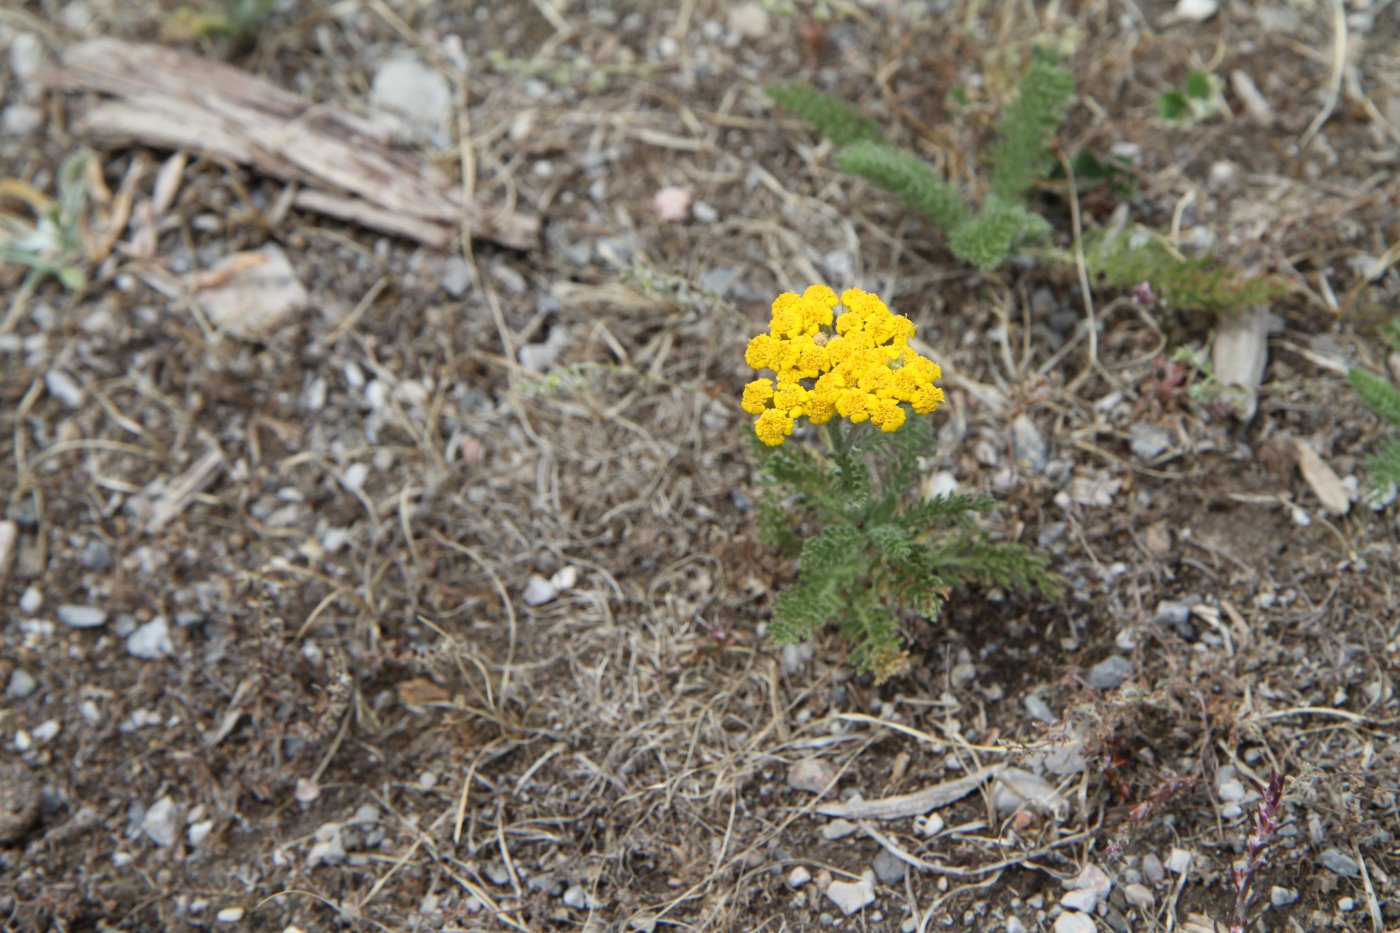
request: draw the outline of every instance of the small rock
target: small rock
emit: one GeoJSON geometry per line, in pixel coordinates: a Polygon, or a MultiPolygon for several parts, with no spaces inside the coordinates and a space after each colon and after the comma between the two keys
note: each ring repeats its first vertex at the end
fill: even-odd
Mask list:
{"type": "Polygon", "coordinates": [[[1358,864],[1353,858],[1334,847],[1329,847],[1319,855],[1318,860],[1321,865],[1331,871],[1344,877],[1357,877],[1360,873],[1360,869],[1358,864]]]}
{"type": "Polygon", "coordinates": [[[550,581],[542,576],[536,574],[529,577],[522,598],[526,605],[534,607],[550,602],[557,596],[557,590],[550,581]]]}
{"type": "Polygon", "coordinates": [[[16,522],[9,520],[2,520],[0,524],[0,582],[3,582],[8,575],[14,564],[18,549],[19,527],[16,522]]]}
{"type": "Polygon", "coordinates": [[[811,880],[811,873],[805,866],[797,865],[788,874],[786,878],[787,884],[794,889],[802,887],[811,880]]]}
{"type": "Polygon", "coordinates": [[[43,604],[43,595],[34,585],[26,588],[19,601],[19,609],[24,613],[30,615],[36,614],[43,604]]]}
{"type": "Polygon", "coordinates": [[[413,55],[401,53],[385,61],[377,70],[372,80],[369,99],[371,106],[395,119],[399,128],[411,137],[421,139],[444,135],[449,128],[453,112],[452,91],[446,78],[413,55]]]}
{"type": "Polygon", "coordinates": [[[1043,699],[1037,694],[1027,694],[1023,701],[1028,713],[1035,719],[1046,724],[1054,724],[1058,719],[1051,711],[1043,699]]]}
{"type": "Polygon", "coordinates": [[[691,209],[692,217],[697,221],[704,224],[712,224],[718,221],[719,217],[718,211],[712,206],[704,201],[695,201],[691,209]]]}
{"type": "Polygon", "coordinates": [[[1158,856],[1153,853],[1149,853],[1142,858],[1142,873],[1152,884],[1161,884],[1165,879],[1166,875],[1164,866],[1158,856]]]}
{"type": "Polygon", "coordinates": [[[175,653],[166,616],[157,615],[152,620],[133,631],[127,639],[126,646],[128,653],[137,658],[151,660],[168,656],[175,653]]]}
{"type": "Polygon", "coordinates": [[[23,103],[16,103],[8,106],[0,113],[0,129],[6,137],[15,138],[33,135],[43,127],[44,117],[43,112],[37,108],[23,103]]]}
{"type": "Polygon", "coordinates": [[[1004,927],[1004,933],[1027,933],[1027,929],[1023,922],[1015,915],[1007,916],[1004,927]]]}
{"type": "Polygon", "coordinates": [[[1052,928],[1055,933],[1095,933],[1095,923],[1091,916],[1073,911],[1066,911],[1057,917],[1052,928]]]}
{"type": "Polygon", "coordinates": [[[1276,885],[1271,887],[1270,892],[1270,901],[1273,906],[1278,907],[1286,906],[1297,901],[1299,896],[1298,891],[1276,885]]]}
{"type": "Polygon", "coordinates": [[[1218,10],[1219,6],[1218,0],[1178,0],[1176,7],[1171,15],[1173,19],[1185,20],[1193,22],[1201,22],[1214,16],[1218,10]]]}
{"type": "Polygon", "coordinates": [[[206,819],[194,823],[189,826],[187,832],[187,838],[191,846],[198,847],[211,834],[214,827],[213,820],[206,819]]]}
{"type": "Polygon", "coordinates": [[[858,827],[853,823],[847,820],[838,818],[830,821],[822,827],[821,833],[824,839],[831,841],[842,839],[854,833],[858,827]]]}
{"type": "Polygon", "coordinates": [[[562,896],[563,903],[567,906],[576,909],[587,909],[589,899],[586,890],[580,885],[575,884],[566,889],[562,896]]]}
{"type": "Polygon", "coordinates": [[[1012,456],[1015,460],[1036,472],[1043,471],[1048,459],[1047,445],[1042,434],[1030,417],[1025,414],[1019,414],[1011,423],[1012,456]]]}
{"type": "Polygon", "coordinates": [[[750,2],[731,7],[727,15],[727,25],[729,33],[738,39],[757,39],[766,38],[770,33],[770,19],[768,11],[762,3],[750,2]]]}
{"type": "Polygon", "coordinates": [[[56,738],[61,730],[61,723],[56,719],[48,719],[33,729],[32,736],[34,742],[41,745],[46,744],[56,738]]]}
{"type": "Polygon", "coordinates": [[[84,394],[82,389],[73,377],[59,369],[51,369],[45,375],[45,385],[48,392],[70,410],[76,410],[81,407],[84,399],[84,394]]]}
{"type": "Polygon", "coordinates": [[[297,779],[294,796],[298,803],[305,804],[315,801],[320,796],[321,788],[317,781],[303,777],[297,779]]]}
{"type": "Polygon", "coordinates": [[[997,774],[993,790],[993,801],[998,814],[1009,814],[1018,810],[1035,809],[1054,814],[1058,820],[1068,813],[1068,801],[1044,778],[1019,768],[1007,767],[997,774]]]}
{"type": "Polygon", "coordinates": [[[1130,449],[1138,459],[1147,461],[1153,460],[1171,446],[1172,438],[1171,432],[1162,427],[1138,421],[1130,427],[1130,449]]]}
{"type": "Polygon", "coordinates": [[[104,572],[112,568],[115,562],[109,546],[101,538],[95,538],[90,540],[84,550],[81,561],[86,569],[96,572],[104,572]]]}
{"type": "Polygon", "coordinates": [[[221,923],[230,924],[241,922],[245,915],[245,909],[240,907],[230,907],[219,910],[216,915],[216,921],[221,923]]]}
{"type": "Polygon", "coordinates": [[[179,814],[177,806],[171,797],[168,795],[161,798],[148,809],[142,821],[142,831],[159,846],[168,847],[174,844],[178,835],[179,814]]]}
{"type": "Polygon", "coordinates": [[[1247,791],[1243,783],[1233,776],[1233,769],[1222,769],[1222,773],[1218,777],[1217,794],[1221,801],[1227,803],[1237,803],[1245,799],[1247,791]]]}
{"type": "Polygon", "coordinates": [[[99,627],[107,621],[107,611],[91,606],[67,605],[60,605],[56,612],[59,621],[69,627],[82,629],[99,627]]]}
{"type": "Polygon", "coordinates": [[[30,84],[45,61],[47,54],[43,44],[38,36],[29,32],[18,32],[11,41],[9,50],[11,71],[21,84],[30,84]]]}
{"type": "Polygon", "coordinates": [[[307,858],[307,868],[313,868],[319,865],[338,865],[345,861],[346,855],[342,835],[342,825],[337,822],[329,822],[318,827],[313,836],[314,841],[307,858]]]}
{"type": "Polygon", "coordinates": [[[6,691],[6,696],[12,699],[19,700],[25,699],[34,693],[37,688],[37,681],[29,672],[22,668],[17,668],[12,671],[6,691]]]}
{"type": "Polygon", "coordinates": [[[1149,888],[1139,883],[1124,885],[1123,894],[1128,903],[1142,911],[1149,911],[1155,906],[1155,896],[1149,888]]]}
{"type": "Polygon", "coordinates": [[[882,846],[874,858],[872,867],[877,880],[882,884],[893,885],[897,884],[903,880],[907,873],[908,865],[902,860],[892,854],[882,846]]]}
{"type": "Polygon", "coordinates": [[[1184,602],[1162,601],[1157,605],[1153,620],[1155,624],[1171,627],[1184,639],[1191,640],[1194,636],[1194,631],[1190,623],[1191,610],[1190,605],[1184,602]]]}
{"type": "Polygon", "coordinates": [[[1106,899],[1113,886],[1112,880],[1102,868],[1092,863],[1086,863],[1076,877],[1066,882],[1065,886],[1070,890],[1079,890],[1092,892],[1098,900],[1106,899]]]}
{"type": "Polygon", "coordinates": [[[1072,890],[1063,895],[1060,901],[1061,905],[1067,909],[1087,913],[1093,913],[1099,902],[1099,896],[1092,891],[1084,890],[1072,890]]]}
{"type": "Polygon", "coordinates": [[[1189,871],[1193,858],[1192,853],[1188,850],[1180,848],[1171,848],[1167,862],[1167,867],[1173,874],[1184,875],[1189,871]]]}
{"type": "Polygon", "coordinates": [[[854,914],[875,901],[875,885],[867,878],[863,878],[858,881],[832,881],[823,893],[846,915],[854,914]]]}
{"type": "Polygon", "coordinates": [[[452,298],[459,298],[473,285],[473,269],[461,256],[453,255],[444,262],[440,280],[443,288],[452,298]]]}
{"type": "Polygon", "coordinates": [[[788,768],[787,783],[792,788],[813,793],[824,793],[832,787],[835,781],[835,773],[830,764],[819,758],[804,758],[794,763],[788,768]]]}
{"type": "Polygon", "coordinates": [[[653,197],[653,208],[660,220],[664,223],[679,223],[684,221],[689,217],[692,198],[690,192],[683,188],[672,186],[667,186],[658,190],[653,197]]]}
{"type": "Polygon", "coordinates": [[[1088,673],[1086,679],[1089,685],[1095,689],[1105,691],[1116,689],[1124,683],[1132,673],[1132,666],[1129,660],[1117,655],[1112,655],[1092,667],[1088,673]]]}
{"type": "Polygon", "coordinates": [[[1343,912],[1350,912],[1354,910],[1356,906],[1356,902],[1354,898],[1350,897],[1343,897],[1338,899],[1338,908],[1343,912]]]}

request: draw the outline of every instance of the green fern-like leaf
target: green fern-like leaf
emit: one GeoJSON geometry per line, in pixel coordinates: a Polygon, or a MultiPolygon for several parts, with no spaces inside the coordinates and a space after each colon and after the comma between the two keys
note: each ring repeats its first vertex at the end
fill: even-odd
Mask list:
{"type": "Polygon", "coordinates": [[[1126,288],[1147,281],[1168,306],[1184,311],[1200,311],[1215,314],[1270,301],[1288,290],[1281,280],[1265,276],[1245,276],[1214,256],[1179,258],[1155,238],[1134,246],[1132,235],[1124,234],[1091,246],[1085,253],[1090,272],[1115,287],[1126,288]]]}
{"type": "Polygon", "coordinates": [[[1393,484],[1400,486],[1400,439],[1390,439],[1382,442],[1378,449],[1367,461],[1370,485],[1373,490],[1380,491],[1393,484]]]}
{"type": "Polygon", "coordinates": [[[1003,263],[1020,243],[1043,236],[1049,232],[1049,225],[1043,218],[1028,211],[1020,205],[1003,201],[999,197],[990,199],[983,212],[975,218],[955,228],[950,238],[950,248],[957,257],[984,270],[991,270],[1003,263]]]}
{"type": "Polygon", "coordinates": [[[1365,369],[1354,367],[1349,370],[1348,377],[1353,387],[1358,394],[1375,413],[1393,425],[1400,426],[1400,392],[1387,380],[1365,369]]]}
{"type": "Polygon", "coordinates": [[[1044,176],[1054,135],[1064,117],[1074,93],[1074,80],[1071,70],[1049,61],[1038,59],[1031,66],[1021,84],[1017,98],[1003,113],[1000,138],[992,154],[992,191],[1005,201],[1014,202],[1024,198],[1035,182],[1044,176]]]}
{"type": "Polygon", "coordinates": [[[959,582],[972,582],[985,585],[1019,589],[1035,589],[1048,599],[1058,595],[1060,587],[1059,579],[1047,569],[1045,558],[1016,543],[992,542],[984,537],[969,534],[956,539],[940,541],[929,549],[929,562],[942,573],[959,582]]]}
{"type": "Polygon", "coordinates": [[[886,561],[903,561],[913,552],[914,543],[908,532],[896,525],[885,524],[872,527],[867,531],[867,535],[877,548],[881,558],[886,561]]]}
{"type": "Polygon", "coordinates": [[[969,218],[971,211],[958,189],[939,175],[933,166],[914,155],[875,141],[854,142],[838,153],[835,163],[840,170],[861,176],[901,198],[907,205],[925,215],[945,229],[954,229],[969,218]]]}
{"type": "Polygon", "coordinates": [[[800,569],[803,578],[809,580],[842,578],[852,575],[852,556],[862,553],[864,544],[862,532],[848,525],[834,525],[824,529],[819,533],[805,542],[802,551],[800,569]]]}
{"type": "Polygon", "coordinates": [[[874,120],[865,116],[842,100],[824,93],[802,82],[771,85],[765,90],[769,97],[811,124],[820,133],[830,139],[840,148],[861,141],[881,142],[883,138],[874,120]]]}

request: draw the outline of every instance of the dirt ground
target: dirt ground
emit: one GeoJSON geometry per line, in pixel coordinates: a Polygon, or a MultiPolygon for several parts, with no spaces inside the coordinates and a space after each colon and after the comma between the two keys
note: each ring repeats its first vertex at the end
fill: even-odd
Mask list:
{"type": "Polygon", "coordinates": [[[189,37],[176,4],[40,0],[0,8],[4,117],[0,175],[51,194],[63,160],[86,147],[113,203],[133,208],[80,289],[49,278],[17,302],[24,269],[0,265],[7,307],[0,342],[0,920],[3,930],[1115,930],[1226,930],[1236,896],[1232,875],[1271,771],[1287,774],[1283,830],[1253,884],[1256,931],[1400,930],[1400,601],[1396,601],[1397,507],[1328,512],[1298,465],[1300,440],[1343,480],[1357,478],[1382,428],[1346,385],[1347,365],[1387,368],[1376,325],[1399,309],[1400,184],[1400,4],[1386,1],[1231,3],[1199,22],[1156,0],[629,4],[615,0],[280,3],[250,38],[189,37]],[[950,395],[928,470],[999,498],[988,531],[1041,548],[1066,586],[1054,604],[993,590],[957,591],[939,624],[911,627],[913,673],[878,686],[851,671],[834,636],[782,650],[763,635],[774,598],[796,570],[754,540],[755,468],[738,403],[745,347],[777,293],[818,282],[871,289],[914,320],[950,395]],[[541,221],[538,239],[522,250],[477,237],[444,250],[296,206],[287,182],[244,162],[86,137],[80,117],[95,96],[46,87],[34,68],[97,36],[161,43],[243,69],[309,100],[368,118],[384,62],[411,55],[451,93],[444,122],[399,147],[487,205],[541,221]],[[1131,157],[1131,191],[1046,184],[1034,204],[1054,226],[1050,248],[981,274],[954,261],[941,234],[886,195],[833,168],[831,146],[765,99],[766,82],[805,79],[873,113],[887,133],[973,187],[1000,107],[1036,40],[1070,47],[1078,90],[1059,148],[1131,157]],[[1175,349],[1212,350],[1226,322],[1079,288],[1074,229],[1107,225],[1115,213],[1164,234],[1209,235],[1231,265],[1282,280],[1253,418],[1233,417],[1175,349]],[[205,319],[191,296],[238,279],[221,261],[274,245],[305,292],[295,312],[243,335],[205,319]],[[1048,793],[1026,804],[992,778],[930,817],[836,823],[818,805],[916,792],[992,765],[1048,793]],[[1195,67],[1223,77],[1225,110],[1184,127],[1163,125],[1156,100],[1195,67]],[[870,876],[874,900],[847,916],[828,892],[870,876]],[[663,221],[653,199],[670,186],[694,199],[680,221],[663,221]],[[1067,892],[1099,884],[1087,913],[1060,905],[1067,892]]]}

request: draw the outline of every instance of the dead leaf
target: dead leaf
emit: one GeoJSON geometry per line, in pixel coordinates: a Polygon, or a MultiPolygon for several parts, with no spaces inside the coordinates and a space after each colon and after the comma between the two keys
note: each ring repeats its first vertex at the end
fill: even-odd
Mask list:
{"type": "Polygon", "coordinates": [[[451,693],[444,688],[428,679],[420,677],[400,682],[395,688],[400,703],[411,708],[450,703],[452,698],[451,693]]]}
{"type": "Polygon", "coordinates": [[[1334,470],[1303,439],[1295,438],[1294,443],[1298,458],[1299,471],[1326,510],[1338,515],[1344,515],[1349,510],[1351,502],[1350,494],[1334,470]]]}

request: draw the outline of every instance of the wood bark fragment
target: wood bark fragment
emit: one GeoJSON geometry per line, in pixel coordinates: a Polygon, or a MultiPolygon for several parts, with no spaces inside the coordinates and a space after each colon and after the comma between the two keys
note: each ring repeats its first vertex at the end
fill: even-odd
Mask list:
{"type": "Polygon", "coordinates": [[[934,785],[917,792],[869,801],[848,801],[821,805],[816,810],[820,814],[854,820],[865,819],[898,819],[921,815],[955,802],[978,788],[1002,771],[1001,765],[983,768],[961,778],[934,785]]]}
{"type": "Polygon", "coordinates": [[[103,38],[77,44],[64,53],[62,66],[48,69],[40,76],[52,88],[98,95],[86,108],[80,108],[76,131],[108,145],[142,145],[200,154],[245,165],[267,175],[305,186],[296,196],[298,206],[440,249],[449,247],[464,225],[471,235],[521,250],[536,246],[539,218],[464,200],[462,189],[426,162],[392,148],[387,133],[371,121],[342,110],[302,98],[239,69],[173,49],[103,38]]]}

